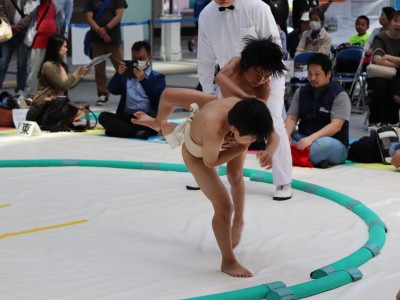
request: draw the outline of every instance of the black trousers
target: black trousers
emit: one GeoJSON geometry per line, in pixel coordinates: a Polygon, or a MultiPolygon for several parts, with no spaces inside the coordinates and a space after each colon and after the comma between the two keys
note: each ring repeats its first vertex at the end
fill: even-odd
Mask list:
{"type": "Polygon", "coordinates": [[[386,123],[395,124],[399,122],[399,105],[394,101],[393,96],[399,89],[400,85],[400,76],[396,76],[393,80],[387,80],[380,78],[372,78],[368,79],[368,88],[372,91],[372,95],[371,100],[369,106],[370,111],[369,122],[372,123],[380,123],[378,122],[386,123]]]}
{"type": "Polygon", "coordinates": [[[116,137],[131,138],[135,138],[138,131],[146,131],[149,136],[153,136],[159,134],[155,131],[147,127],[140,125],[131,123],[132,114],[117,114],[109,112],[102,112],[99,116],[99,122],[105,129],[105,133],[107,136],[116,137]]]}

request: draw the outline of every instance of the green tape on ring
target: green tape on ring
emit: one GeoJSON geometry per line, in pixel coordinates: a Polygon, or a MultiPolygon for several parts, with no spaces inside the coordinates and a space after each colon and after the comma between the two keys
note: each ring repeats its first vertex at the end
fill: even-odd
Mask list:
{"type": "Polygon", "coordinates": [[[344,206],[348,209],[352,211],[354,211],[355,207],[361,204],[361,202],[357,200],[352,200],[350,201],[344,206]]]}
{"type": "Polygon", "coordinates": [[[360,280],[363,276],[363,275],[359,269],[355,268],[349,268],[345,270],[348,274],[349,273],[353,280],[353,282],[360,280]]]}
{"type": "Polygon", "coordinates": [[[335,268],[330,265],[329,265],[318,269],[312,272],[311,271],[310,277],[314,279],[317,279],[328,275],[337,271],[335,268]]]}
{"type": "Polygon", "coordinates": [[[270,290],[272,291],[278,289],[286,287],[286,286],[283,282],[279,281],[274,281],[276,282],[271,282],[266,284],[266,285],[269,289],[270,290]]]}
{"type": "Polygon", "coordinates": [[[380,250],[379,246],[375,243],[368,242],[362,247],[365,248],[366,248],[370,250],[373,255],[374,256],[378,255],[380,251],[380,250]]]}
{"type": "Polygon", "coordinates": [[[375,220],[371,221],[369,224],[368,222],[369,230],[371,230],[371,227],[376,226],[378,225],[383,227],[384,228],[386,233],[388,232],[388,229],[385,223],[381,220],[375,220]]]}
{"type": "Polygon", "coordinates": [[[266,300],[294,300],[298,299],[296,295],[294,294],[293,290],[287,287],[283,287],[269,292],[266,296],[266,300]]]}

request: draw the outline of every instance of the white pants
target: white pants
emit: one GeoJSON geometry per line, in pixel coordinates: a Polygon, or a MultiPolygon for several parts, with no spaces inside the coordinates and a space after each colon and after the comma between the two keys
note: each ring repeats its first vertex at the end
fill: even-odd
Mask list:
{"type": "Polygon", "coordinates": [[[38,87],[39,80],[38,75],[41,65],[42,65],[45,54],[46,49],[31,49],[30,60],[30,65],[28,78],[27,82],[28,88],[28,93],[26,93],[30,96],[34,96],[38,87]]]}
{"type": "Polygon", "coordinates": [[[278,148],[275,153],[272,160],[273,164],[272,168],[273,182],[274,185],[283,185],[291,183],[292,179],[292,160],[289,141],[285,127],[283,116],[284,108],[285,77],[283,76],[279,78],[271,78],[271,93],[270,97],[267,101],[267,105],[273,118],[274,128],[280,139],[278,148]]]}

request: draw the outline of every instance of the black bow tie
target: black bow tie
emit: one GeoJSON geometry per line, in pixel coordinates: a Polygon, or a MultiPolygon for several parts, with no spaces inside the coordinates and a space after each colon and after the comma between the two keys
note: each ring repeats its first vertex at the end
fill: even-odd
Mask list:
{"type": "Polygon", "coordinates": [[[234,10],[235,7],[232,5],[231,5],[227,7],[219,7],[219,11],[225,11],[226,9],[233,10],[234,10]]]}

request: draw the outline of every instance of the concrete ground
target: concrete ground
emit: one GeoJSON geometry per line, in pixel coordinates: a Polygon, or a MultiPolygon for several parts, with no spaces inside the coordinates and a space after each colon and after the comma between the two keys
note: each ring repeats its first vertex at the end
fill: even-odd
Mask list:
{"type": "MultiPolygon", "coordinates": [[[[166,75],[167,87],[174,87],[195,88],[198,82],[197,69],[196,49],[191,53],[187,48],[188,37],[182,37],[181,45],[182,51],[182,61],[161,61],[159,58],[160,43],[159,39],[154,41],[153,58],[153,69],[166,75]]],[[[95,105],[97,98],[96,85],[94,79],[94,72],[93,68],[78,86],[71,90],[69,94],[71,99],[77,101],[85,101],[91,103],[91,107],[93,111],[115,111],[119,100],[119,96],[110,95],[107,107],[99,107],[95,105]]],[[[350,138],[358,138],[367,134],[367,128],[365,122],[366,116],[366,112],[360,114],[352,113],[350,123],[350,138]]],[[[10,64],[6,78],[2,90],[6,90],[13,94],[14,92],[16,76],[16,61],[14,58],[10,64]]],[[[107,63],[107,74],[110,79],[114,73],[114,70],[110,62],[107,63]]],[[[70,66],[70,70],[74,70],[77,66],[71,65],[71,60],[69,57],[68,61],[70,66]]],[[[176,116],[180,117],[181,113],[177,110],[176,116]]]]}

